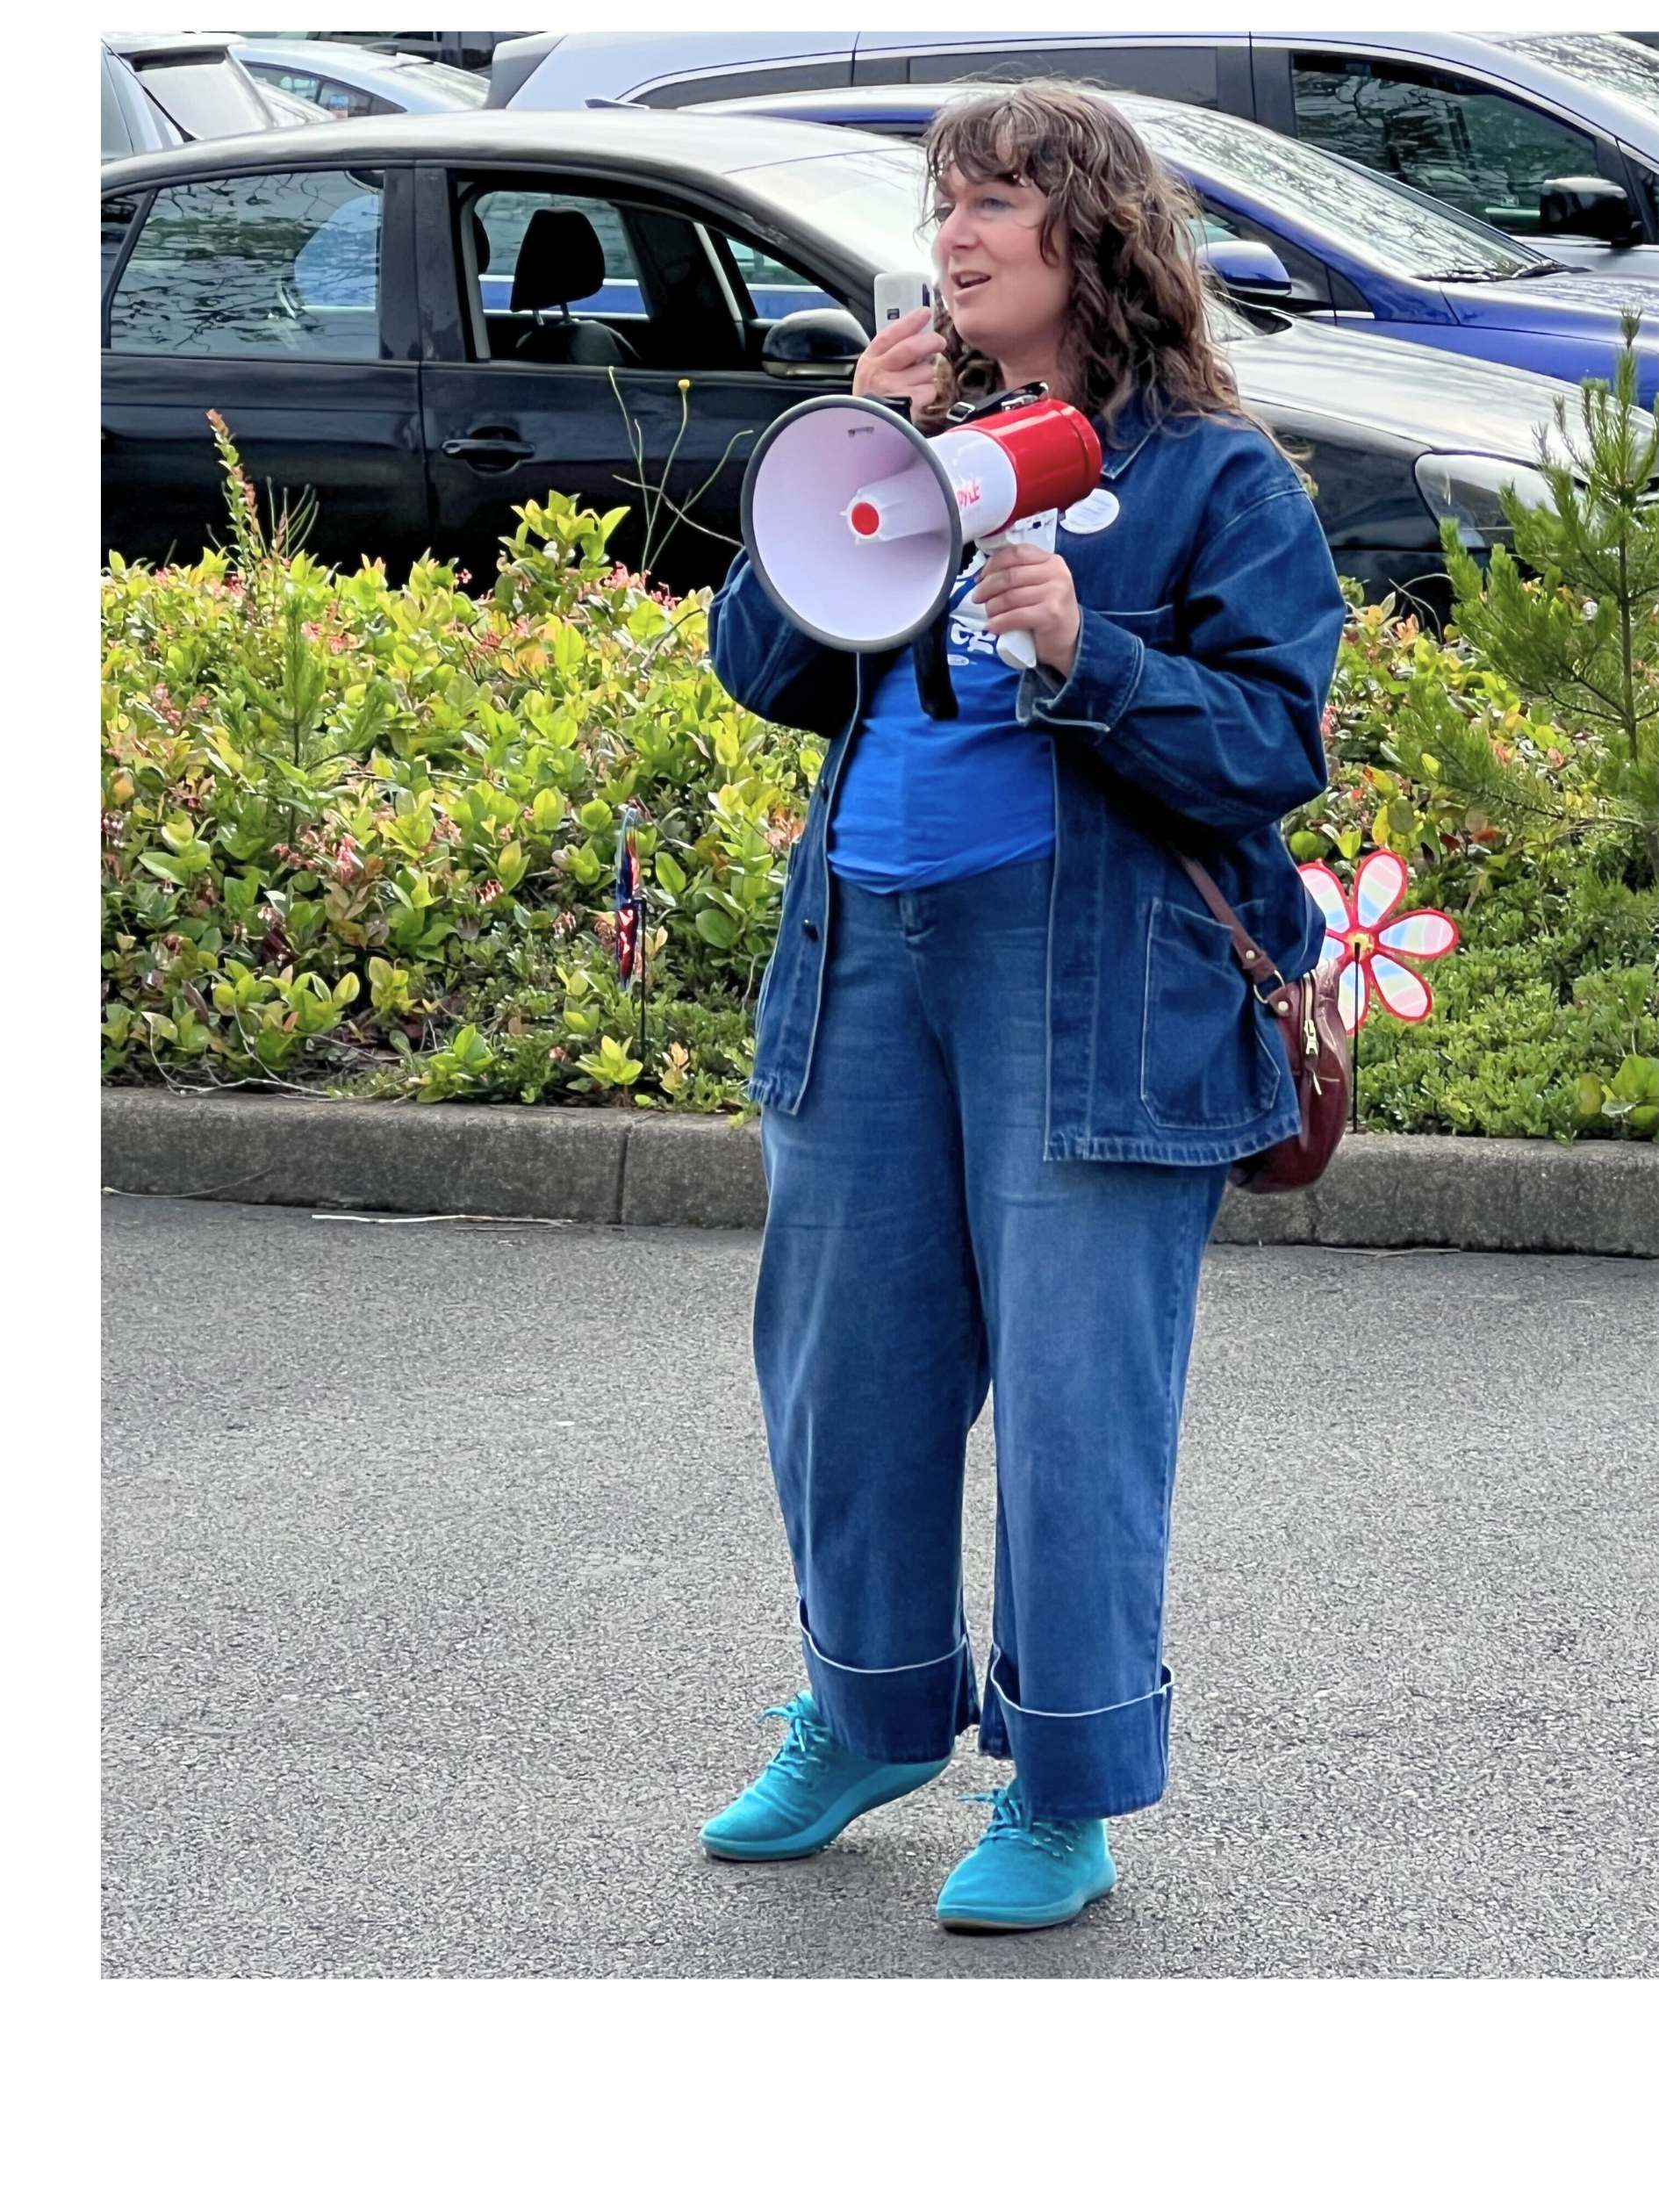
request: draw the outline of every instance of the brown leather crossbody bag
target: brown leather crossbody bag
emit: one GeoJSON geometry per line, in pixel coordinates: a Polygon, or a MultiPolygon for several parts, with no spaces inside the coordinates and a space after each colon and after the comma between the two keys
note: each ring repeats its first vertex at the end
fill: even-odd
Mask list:
{"type": "Polygon", "coordinates": [[[1255,945],[1206,869],[1189,855],[1171,848],[1216,920],[1229,930],[1233,952],[1257,998],[1279,1020],[1301,1109],[1300,1130],[1263,1152],[1232,1164],[1229,1181],[1253,1195],[1270,1195],[1305,1188],[1320,1177],[1343,1137],[1351,1105],[1350,1048],[1338,1003],[1339,969],[1334,960],[1288,981],[1260,946],[1255,945]]]}

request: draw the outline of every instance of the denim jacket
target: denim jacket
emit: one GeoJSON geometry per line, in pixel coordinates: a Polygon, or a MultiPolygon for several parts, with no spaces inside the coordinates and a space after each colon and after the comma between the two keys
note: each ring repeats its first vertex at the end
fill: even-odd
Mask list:
{"type": "MultiPolygon", "coordinates": [[[[1325,929],[1277,824],[1326,786],[1321,719],[1346,609],[1312,502],[1296,471],[1254,427],[1217,414],[1154,425],[1138,400],[1122,412],[1102,473],[1119,503],[1115,521],[1089,528],[1111,502],[1096,499],[1058,535],[1082,614],[1070,676],[1038,667],[1020,680],[1016,719],[1052,733],[1056,842],[1048,933],[1045,1157],[1196,1165],[1247,1158],[1296,1130],[1299,1106],[1280,1032],[1165,840],[1205,863],[1246,930],[1289,978],[1316,965],[1325,929]]],[[[782,616],[741,554],[709,609],[710,657],[722,683],[749,710],[830,740],[787,871],[779,937],[759,994],[750,1101],[788,1114],[800,1110],[816,1041],[835,880],[827,864],[827,822],[865,708],[891,656],[844,653],[815,643],[782,616]]]]}

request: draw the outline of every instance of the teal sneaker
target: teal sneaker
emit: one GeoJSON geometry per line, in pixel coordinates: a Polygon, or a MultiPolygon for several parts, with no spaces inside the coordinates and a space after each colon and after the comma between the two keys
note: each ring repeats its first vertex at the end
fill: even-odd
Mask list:
{"type": "Polygon", "coordinates": [[[918,1764],[892,1764],[866,1759],[841,1746],[829,1733],[810,1695],[802,1692],[785,1706],[767,1709],[767,1716],[782,1718],[790,1724],[784,1742],[758,1780],[703,1827],[700,1835],[705,1851],[715,1857],[755,1861],[804,1857],[822,1849],[858,1816],[923,1786],[943,1771],[950,1758],[918,1764]]]}
{"type": "Polygon", "coordinates": [[[988,1803],[994,1807],[988,1827],[979,1844],[951,1873],[937,1900],[935,1918],[948,1929],[995,1932],[1045,1928],[1066,1923],[1115,1885],[1117,1876],[1102,1820],[1051,1821],[1033,1819],[1016,1778],[997,1792],[967,1793],[962,1801],[988,1803]]]}

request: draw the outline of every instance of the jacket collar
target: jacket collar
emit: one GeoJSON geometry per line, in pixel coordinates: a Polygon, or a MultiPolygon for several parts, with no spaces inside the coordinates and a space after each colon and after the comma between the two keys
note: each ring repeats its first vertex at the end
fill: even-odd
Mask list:
{"type": "Polygon", "coordinates": [[[1141,450],[1158,426],[1143,389],[1132,392],[1119,412],[1111,444],[1107,446],[1102,419],[1095,418],[1095,427],[1101,433],[1103,450],[1102,481],[1113,482],[1141,450]]]}

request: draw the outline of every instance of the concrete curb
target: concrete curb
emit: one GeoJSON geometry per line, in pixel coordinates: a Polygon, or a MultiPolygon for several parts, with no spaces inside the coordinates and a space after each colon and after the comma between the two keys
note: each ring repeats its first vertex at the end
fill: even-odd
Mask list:
{"type": "MultiPolygon", "coordinates": [[[[106,1089],[102,1094],[103,1185],[118,1192],[401,1214],[461,1214],[628,1225],[758,1229],[766,1212],[758,1120],[735,1130],[724,1117],[661,1115],[633,1110],[396,1104],[106,1089]]],[[[1386,1248],[1427,1246],[1483,1251],[1659,1257],[1659,1147],[1630,1142],[1404,1137],[1349,1135],[1320,1182],[1304,1193],[1261,1200],[1229,1189],[1214,1233],[1219,1242],[1386,1248]]]]}

